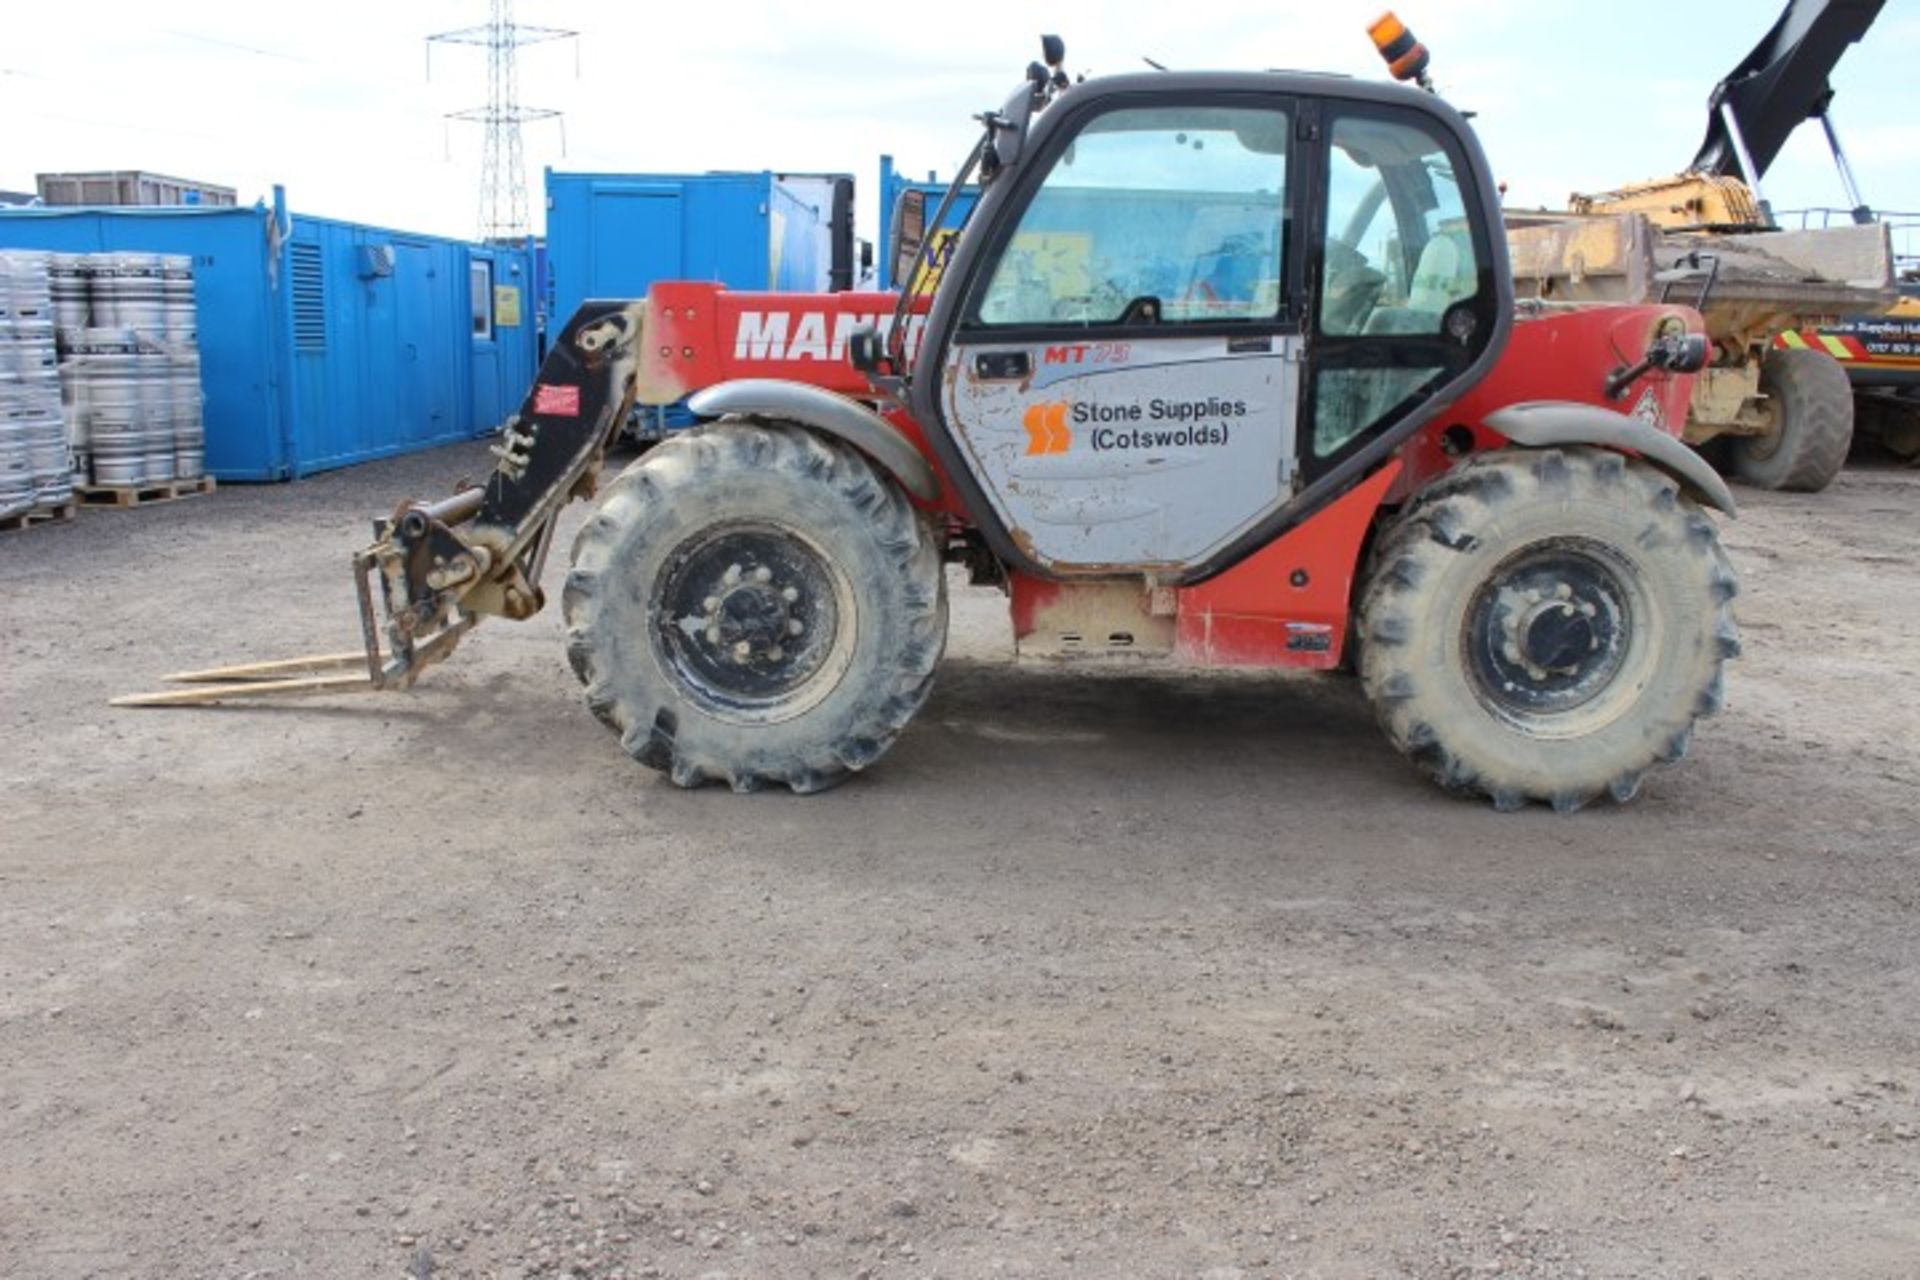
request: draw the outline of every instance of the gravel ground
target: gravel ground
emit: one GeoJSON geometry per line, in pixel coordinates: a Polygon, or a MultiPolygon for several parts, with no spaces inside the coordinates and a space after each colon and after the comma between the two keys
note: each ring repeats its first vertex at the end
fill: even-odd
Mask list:
{"type": "Polygon", "coordinates": [[[924,716],[871,774],[819,798],[677,791],[629,762],[581,705],[556,617],[486,627],[412,695],[221,712],[112,712],[103,702],[176,667],[352,644],[348,558],[373,514],[486,464],[475,445],[274,488],[247,488],[0,538],[0,1276],[74,1276],[1880,1276],[1920,1275],[1920,566],[1920,472],[1856,467],[1819,497],[1752,494],[1726,534],[1746,588],[1729,707],[1631,807],[1505,815],[1437,793],[1385,746],[1352,680],[1192,674],[1086,675],[1011,665],[997,596],[959,588],[952,655],[924,716]]]}

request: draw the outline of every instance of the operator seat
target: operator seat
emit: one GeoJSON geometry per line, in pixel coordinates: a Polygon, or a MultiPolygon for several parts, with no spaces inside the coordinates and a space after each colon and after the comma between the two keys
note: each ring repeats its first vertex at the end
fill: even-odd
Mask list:
{"type": "Polygon", "coordinates": [[[1458,224],[1441,228],[1428,240],[1415,269],[1406,306],[1379,308],[1368,317],[1364,331],[1368,334],[1404,334],[1439,335],[1444,311],[1454,303],[1473,295],[1477,288],[1477,263],[1465,227],[1458,224]]]}

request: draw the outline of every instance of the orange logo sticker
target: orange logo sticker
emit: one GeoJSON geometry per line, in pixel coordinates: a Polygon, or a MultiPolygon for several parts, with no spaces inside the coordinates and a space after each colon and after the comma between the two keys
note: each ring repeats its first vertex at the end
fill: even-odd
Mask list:
{"type": "Polygon", "coordinates": [[[1031,405],[1025,412],[1023,424],[1028,435],[1027,456],[1056,454],[1068,451],[1072,444],[1072,433],[1066,421],[1070,406],[1069,402],[1054,402],[1031,405]]]}

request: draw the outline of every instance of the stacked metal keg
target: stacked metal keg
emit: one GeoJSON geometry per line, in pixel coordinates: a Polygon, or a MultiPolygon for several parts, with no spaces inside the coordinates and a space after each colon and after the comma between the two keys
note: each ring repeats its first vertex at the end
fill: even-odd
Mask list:
{"type": "Polygon", "coordinates": [[[69,402],[75,409],[81,464],[95,486],[131,487],[200,479],[204,473],[203,409],[191,258],[135,252],[83,255],[54,263],[55,293],[59,300],[59,335],[69,402]]]}
{"type": "Polygon", "coordinates": [[[86,327],[90,317],[89,284],[91,272],[86,255],[71,253],[50,254],[48,275],[56,335],[62,400],[72,454],[72,473],[75,486],[90,483],[87,454],[85,405],[81,395],[79,367],[70,356],[71,337],[86,327]]]}
{"type": "Polygon", "coordinates": [[[98,486],[133,487],[149,482],[145,457],[148,451],[147,417],[134,331],[107,326],[89,326],[62,334],[66,361],[74,370],[75,392],[82,414],[90,482],[98,486]]]}
{"type": "Polygon", "coordinates": [[[54,314],[48,275],[50,254],[36,252],[0,251],[0,517],[61,507],[72,501],[72,470],[55,343],[54,314]]]}
{"type": "Polygon", "coordinates": [[[191,258],[184,255],[167,255],[162,258],[162,305],[164,330],[169,359],[167,386],[173,424],[173,447],[177,480],[198,480],[204,473],[204,427],[196,305],[191,258]]]}

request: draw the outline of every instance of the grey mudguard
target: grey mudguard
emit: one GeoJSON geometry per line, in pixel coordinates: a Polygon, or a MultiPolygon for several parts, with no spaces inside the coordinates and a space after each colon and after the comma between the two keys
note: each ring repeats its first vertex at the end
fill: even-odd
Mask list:
{"type": "Polygon", "coordinates": [[[743,379],[724,383],[698,392],[687,400],[690,410],[702,417],[742,416],[793,421],[845,441],[879,462],[920,502],[933,502],[938,498],[939,486],[931,465],[900,431],[868,407],[845,396],[817,387],[784,379],[743,379]]]}
{"type": "Polygon", "coordinates": [[[1537,401],[1514,404],[1486,416],[1485,425],[1516,443],[1528,447],[1587,444],[1634,453],[1661,469],[1730,518],[1737,516],[1734,499],[1726,483],[1701,456],[1679,440],[1639,420],[1595,406],[1571,402],[1537,401]]]}

